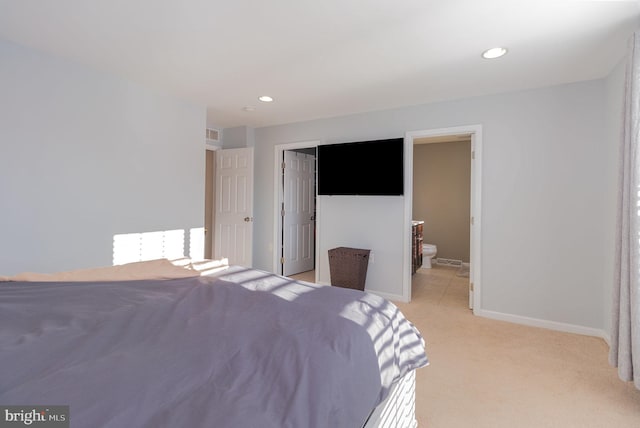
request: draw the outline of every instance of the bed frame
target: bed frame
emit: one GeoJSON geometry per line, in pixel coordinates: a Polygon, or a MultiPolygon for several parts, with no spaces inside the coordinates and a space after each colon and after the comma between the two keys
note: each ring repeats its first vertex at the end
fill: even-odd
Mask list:
{"type": "Polygon", "coordinates": [[[416,428],[418,425],[415,415],[415,370],[412,370],[403,377],[392,389],[388,397],[379,405],[373,410],[363,428],[416,428]]]}

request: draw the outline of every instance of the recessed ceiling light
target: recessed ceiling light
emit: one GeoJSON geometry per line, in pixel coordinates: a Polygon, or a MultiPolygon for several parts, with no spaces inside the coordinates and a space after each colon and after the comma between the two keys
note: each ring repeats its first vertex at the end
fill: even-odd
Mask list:
{"type": "Polygon", "coordinates": [[[502,47],[495,47],[497,48],[492,48],[487,50],[482,53],[482,57],[486,59],[493,59],[498,58],[503,56],[507,53],[507,49],[502,47]]]}
{"type": "Polygon", "coordinates": [[[274,101],[273,100],[273,98],[269,96],[265,95],[264,96],[260,96],[258,99],[263,102],[267,102],[266,103],[274,101]]]}
{"type": "Polygon", "coordinates": [[[246,112],[250,112],[255,111],[255,107],[253,106],[245,106],[241,109],[246,112]]]}

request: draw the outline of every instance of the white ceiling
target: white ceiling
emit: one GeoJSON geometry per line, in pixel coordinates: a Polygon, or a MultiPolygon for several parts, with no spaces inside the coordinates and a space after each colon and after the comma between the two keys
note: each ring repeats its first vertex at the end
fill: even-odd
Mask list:
{"type": "Polygon", "coordinates": [[[209,126],[230,127],[243,125],[257,127],[474,96],[601,78],[607,75],[623,56],[627,40],[640,22],[639,1],[521,0],[287,0],[0,0],[0,38],[65,57],[207,106],[209,126]],[[490,61],[480,58],[481,51],[494,46],[506,46],[510,52],[501,59],[490,61]],[[275,103],[263,104],[256,97],[266,94],[275,98],[275,103]],[[252,112],[242,111],[245,106],[256,107],[252,112]]]}

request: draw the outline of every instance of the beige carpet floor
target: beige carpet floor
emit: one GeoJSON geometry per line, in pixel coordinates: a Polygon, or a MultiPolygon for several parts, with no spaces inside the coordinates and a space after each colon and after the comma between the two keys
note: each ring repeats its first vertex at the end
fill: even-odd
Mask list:
{"type": "Polygon", "coordinates": [[[436,266],[431,269],[420,269],[413,277],[412,302],[408,304],[395,303],[417,327],[425,338],[430,365],[417,371],[416,413],[419,427],[438,428],[600,428],[640,428],[640,392],[631,384],[618,379],[616,370],[607,363],[608,347],[602,339],[503,322],[474,316],[468,308],[468,278],[456,276],[457,268],[436,266]]]}

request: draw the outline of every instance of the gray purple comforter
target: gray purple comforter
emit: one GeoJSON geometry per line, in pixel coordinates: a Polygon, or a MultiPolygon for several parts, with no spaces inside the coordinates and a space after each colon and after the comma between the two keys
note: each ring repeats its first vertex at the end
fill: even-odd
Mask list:
{"type": "Polygon", "coordinates": [[[360,428],[373,408],[385,398],[392,385],[407,372],[428,364],[421,335],[393,304],[383,298],[355,290],[299,282],[258,270],[233,267],[214,276],[154,281],[40,283],[0,282],[0,405],[69,405],[71,427],[85,427],[348,428],[360,428]]]}

